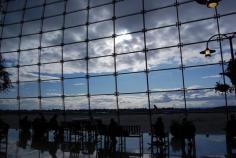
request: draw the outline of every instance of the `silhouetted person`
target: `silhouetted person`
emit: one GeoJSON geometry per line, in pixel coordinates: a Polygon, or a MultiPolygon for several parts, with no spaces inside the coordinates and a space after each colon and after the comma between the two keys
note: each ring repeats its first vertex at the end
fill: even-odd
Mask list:
{"type": "Polygon", "coordinates": [[[154,103],[154,110],[157,111],[158,111],[158,109],[156,105],[154,103]]]}
{"type": "Polygon", "coordinates": [[[182,128],[181,124],[177,121],[172,121],[170,128],[170,131],[171,135],[177,139],[181,139],[182,135],[182,128]]]}
{"type": "Polygon", "coordinates": [[[59,127],[57,119],[57,116],[58,118],[57,114],[54,114],[52,118],[50,119],[48,124],[49,128],[49,129],[54,130],[54,136],[56,137],[57,136],[59,131],[59,127]]]}
{"type": "Polygon", "coordinates": [[[40,115],[40,120],[42,123],[46,122],[46,120],[43,114],[42,113],[38,114],[40,115]]]}
{"type": "Polygon", "coordinates": [[[165,129],[164,124],[161,117],[158,117],[155,123],[153,129],[154,127],[154,131],[153,135],[154,134],[156,138],[156,142],[155,140],[154,145],[156,145],[158,150],[159,150],[159,154],[162,155],[164,154],[163,147],[164,149],[164,143],[165,133],[165,129]]]}
{"type": "Polygon", "coordinates": [[[59,143],[55,141],[53,142],[49,142],[48,145],[48,150],[49,154],[53,157],[51,158],[57,158],[56,153],[58,149],[59,145],[59,143]]]}
{"type": "Polygon", "coordinates": [[[236,121],[235,116],[233,113],[230,117],[230,121],[229,119],[226,126],[226,138],[227,148],[227,152],[229,157],[232,157],[233,152],[233,148],[236,148],[236,139],[233,137],[236,137],[236,121]]]}
{"type": "Polygon", "coordinates": [[[0,140],[2,136],[3,137],[7,135],[8,133],[9,125],[6,123],[0,118],[0,140]]]}
{"type": "Polygon", "coordinates": [[[182,139],[181,137],[182,141],[182,152],[183,156],[186,156],[185,145],[186,145],[185,143],[185,139],[187,139],[188,145],[187,143],[188,147],[187,145],[188,149],[188,156],[190,156],[192,152],[193,147],[195,142],[194,141],[196,129],[193,123],[192,122],[187,120],[187,118],[184,118],[182,121],[182,139]]]}
{"type": "Polygon", "coordinates": [[[32,124],[33,136],[31,136],[36,138],[34,139],[41,139],[39,138],[45,136],[45,135],[47,131],[47,123],[45,118],[40,112],[39,117],[37,117],[33,120],[32,124]]]}
{"type": "Polygon", "coordinates": [[[108,127],[108,134],[110,138],[111,144],[110,143],[111,147],[110,145],[112,151],[115,151],[116,147],[117,139],[116,141],[116,136],[119,131],[116,131],[119,129],[118,124],[113,120],[115,119],[111,119],[110,122],[109,126],[108,127]]]}
{"type": "Polygon", "coordinates": [[[106,127],[103,123],[102,120],[97,120],[97,132],[99,135],[103,135],[107,134],[106,127]]]}
{"type": "Polygon", "coordinates": [[[235,115],[233,114],[230,116],[230,120],[228,120],[226,128],[227,135],[228,137],[232,137],[236,136],[236,122],[235,115]]]}
{"type": "Polygon", "coordinates": [[[20,129],[23,131],[29,131],[31,127],[31,124],[29,120],[28,121],[28,116],[23,117],[20,121],[20,129]]]}
{"type": "Polygon", "coordinates": [[[158,139],[162,140],[165,136],[165,129],[164,124],[161,117],[158,117],[154,125],[154,127],[155,135],[156,135],[158,139]]]}
{"type": "Polygon", "coordinates": [[[19,131],[19,141],[17,145],[20,147],[22,147],[24,150],[26,148],[28,140],[30,140],[31,136],[30,130],[28,129],[21,129],[23,130],[19,131]]]}

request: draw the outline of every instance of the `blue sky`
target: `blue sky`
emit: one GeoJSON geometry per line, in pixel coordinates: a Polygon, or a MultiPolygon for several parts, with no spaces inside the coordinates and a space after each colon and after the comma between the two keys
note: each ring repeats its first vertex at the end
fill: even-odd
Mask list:
{"type": "MultiPolygon", "coordinates": [[[[1,44],[1,52],[6,61],[7,70],[11,73],[11,78],[13,82],[17,81],[17,70],[14,66],[18,65],[16,49],[21,49],[19,61],[20,68],[19,73],[20,82],[19,87],[22,109],[37,109],[39,104],[37,97],[40,96],[39,92],[38,73],[39,69],[38,65],[28,66],[39,62],[43,63],[40,67],[41,87],[41,97],[57,97],[55,98],[42,98],[42,109],[62,108],[62,102],[60,98],[62,94],[61,67],[62,52],[63,50],[64,93],[67,97],[65,101],[66,109],[88,109],[88,100],[85,96],[88,92],[86,76],[86,60],[82,60],[86,57],[86,43],[81,41],[86,40],[86,26],[82,26],[65,29],[64,37],[59,29],[63,26],[63,16],[61,15],[44,19],[42,29],[43,33],[41,43],[39,34],[41,24],[42,6],[26,10],[24,20],[27,20],[22,26],[22,34],[27,36],[22,37],[20,43],[19,38],[2,39],[1,44]],[[58,46],[62,41],[66,44],[63,48],[58,46]],[[53,46],[49,48],[44,48],[39,52],[40,43],[42,47],[53,46]],[[11,54],[3,52],[13,51],[11,54]],[[38,53],[42,54],[39,59],[38,53]]],[[[217,64],[221,59],[220,55],[219,42],[210,42],[208,46],[217,51],[211,58],[206,58],[198,53],[206,48],[205,40],[217,33],[217,23],[214,17],[215,11],[193,1],[179,6],[179,16],[181,24],[180,31],[181,43],[190,45],[182,46],[183,66],[196,66],[183,69],[185,85],[186,89],[187,107],[208,107],[225,105],[224,97],[213,90],[190,90],[204,88],[214,88],[216,82],[223,82],[221,65],[217,64]],[[205,20],[192,22],[189,21],[205,18],[205,20]],[[198,66],[196,65],[215,64],[207,66],[198,66]]],[[[176,8],[172,5],[176,0],[145,0],[145,9],[148,10],[168,6],[162,9],[150,11],[145,14],[145,27],[152,30],[146,31],[146,43],[147,49],[155,49],[147,52],[147,67],[152,71],[148,73],[149,83],[149,88],[152,92],[150,101],[151,105],[155,104],[161,107],[184,107],[183,93],[175,90],[183,90],[181,63],[181,58],[178,35],[176,8]]],[[[143,30],[142,14],[138,14],[116,19],[114,32],[118,35],[115,40],[116,68],[118,73],[124,73],[117,76],[117,83],[119,95],[119,108],[134,108],[147,107],[148,103],[146,93],[147,89],[145,69],[144,36],[142,32],[127,34],[133,32],[143,30]],[[125,94],[127,93],[142,93],[140,94],[125,94]]],[[[88,63],[89,81],[89,90],[91,95],[91,108],[116,108],[115,92],[114,59],[112,55],[114,51],[113,35],[113,22],[109,20],[89,25],[88,30],[88,39],[108,37],[104,39],[89,41],[88,46],[88,54],[91,58],[88,63]]],[[[230,14],[219,19],[219,25],[221,33],[234,32],[236,27],[235,18],[235,0],[224,0],[219,4],[218,11],[220,15],[230,14]]],[[[87,11],[70,12],[87,7],[87,0],[68,0],[65,21],[65,28],[86,23],[87,11]]],[[[13,37],[19,35],[21,29],[22,11],[6,14],[5,24],[19,23],[3,27],[2,38],[13,37]]],[[[142,8],[141,0],[125,0],[116,4],[116,17],[139,12],[142,8]]],[[[89,16],[89,22],[93,22],[113,18],[113,6],[111,4],[91,9],[89,16]]],[[[16,109],[17,85],[14,83],[12,89],[0,94],[0,109],[16,109]]],[[[63,13],[64,1],[51,5],[47,5],[45,9],[45,17],[63,13]]],[[[222,43],[223,49],[223,60],[227,62],[230,58],[229,43],[225,39],[222,43]]],[[[23,1],[18,0],[9,3],[8,11],[23,8],[23,1]]],[[[111,2],[111,0],[91,0],[91,6],[111,2]]],[[[43,1],[28,0],[27,6],[41,5],[43,1]]],[[[229,105],[235,105],[236,101],[233,95],[229,94],[228,101],[229,105]]],[[[186,0],[178,0],[183,3],[186,0]]],[[[227,78],[226,82],[231,84],[227,78]]]]}

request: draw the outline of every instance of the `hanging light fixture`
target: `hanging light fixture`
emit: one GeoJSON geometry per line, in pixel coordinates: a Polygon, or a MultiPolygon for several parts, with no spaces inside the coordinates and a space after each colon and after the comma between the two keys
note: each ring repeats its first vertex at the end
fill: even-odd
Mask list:
{"type": "Polygon", "coordinates": [[[195,0],[196,2],[202,5],[205,5],[209,8],[216,8],[221,0],[195,0]]]}
{"type": "Polygon", "coordinates": [[[216,8],[217,7],[220,0],[209,0],[207,3],[207,7],[210,8],[216,8]]]}
{"type": "Polygon", "coordinates": [[[206,50],[200,52],[200,54],[204,54],[206,58],[207,57],[208,57],[212,56],[210,55],[216,52],[215,50],[212,50],[208,48],[204,49],[206,50]]]}

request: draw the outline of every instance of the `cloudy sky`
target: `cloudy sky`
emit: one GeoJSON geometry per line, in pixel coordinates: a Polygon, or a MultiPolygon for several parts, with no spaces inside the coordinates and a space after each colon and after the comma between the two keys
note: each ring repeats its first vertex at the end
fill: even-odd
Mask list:
{"type": "MultiPolygon", "coordinates": [[[[63,109],[61,95],[65,92],[65,109],[88,109],[88,100],[86,96],[89,90],[91,96],[90,100],[91,108],[107,108],[112,109],[117,107],[115,93],[117,80],[118,102],[120,108],[148,108],[147,88],[147,78],[144,72],[147,64],[149,71],[148,75],[151,107],[155,104],[160,107],[184,107],[183,78],[186,91],[186,104],[188,108],[195,107],[225,106],[224,95],[215,92],[213,88],[217,82],[223,82],[223,77],[218,73],[222,73],[220,49],[220,43],[216,41],[209,43],[209,47],[217,51],[211,58],[206,58],[198,53],[206,48],[206,41],[213,35],[218,33],[218,27],[215,9],[210,9],[191,0],[177,0],[180,4],[176,9],[175,0],[144,0],[144,7],[146,11],[143,23],[142,7],[142,0],[123,0],[115,4],[115,11],[111,0],[90,0],[91,9],[87,10],[88,0],[70,0],[66,3],[62,0],[46,0],[47,4],[43,7],[43,0],[27,0],[26,5],[24,0],[14,0],[4,7],[8,13],[0,17],[5,26],[1,28],[1,53],[4,58],[7,69],[11,74],[12,82],[20,81],[19,85],[13,82],[13,87],[6,92],[0,94],[0,109],[17,109],[17,96],[20,96],[21,109],[39,109],[39,103],[38,96],[42,95],[42,109],[63,109]],[[88,83],[86,77],[87,69],[90,76],[88,83]],[[112,19],[114,11],[116,18],[114,25],[112,19]],[[148,50],[146,53],[147,63],[144,52],[145,45],[148,50]],[[116,68],[118,75],[116,81],[114,74],[116,68]],[[42,81],[40,86],[38,82],[39,75],[42,81]],[[182,66],[186,67],[182,76],[182,66]],[[88,52],[88,65],[85,59],[88,52]],[[87,17],[90,22],[86,28],[87,17]],[[145,37],[143,31],[145,25],[146,30],[145,37]],[[64,82],[60,80],[61,76],[65,78],[64,82]],[[20,65],[19,72],[15,66],[20,65]],[[22,10],[25,4],[28,9],[22,10]],[[117,55],[114,61],[114,51],[117,55]],[[63,66],[59,61],[64,60],[63,66]],[[113,34],[117,35],[114,41],[113,34]],[[66,9],[66,15],[62,16],[66,9]],[[86,39],[90,40],[87,45],[86,39]],[[180,42],[183,46],[179,48],[180,42]],[[60,29],[64,27],[64,32],[60,29]],[[64,43],[63,48],[60,43],[64,43]],[[177,18],[177,10],[179,15],[177,18]]],[[[236,15],[236,0],[222,0],[217,8],[220,32],[227,33],[236,31],[236,15]]],[[[221,41],[223,53],[223,61],[230,60],[229,44],[228,40],[221,41]]],[[[228,105],[236,105],[234,94],[227,95],[228,105]]],[[[226,83],[231,84],[227,78],[226,83]]],[[[234,38],[234,46],[236,46],[234,38]]]]}

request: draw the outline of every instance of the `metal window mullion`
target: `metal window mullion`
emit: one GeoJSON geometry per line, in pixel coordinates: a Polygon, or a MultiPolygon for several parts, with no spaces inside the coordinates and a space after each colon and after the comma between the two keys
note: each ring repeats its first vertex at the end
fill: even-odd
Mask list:
{"type": "Polygon", "coordinates": [[[23,30],[23,22],[25,15],[25,9],[27,4],[27,0],[25,0],[24,7],[22,14],[21,20],[22,22],[20,25],[19,41],[18,42],[17,58],[17,94],[18,110],[22,109],[21,108],[20,99],[20,77],[19,79],[20,71],[20,57],[21,47],[22,37],[21,37],[23,30]]]}
{"type": "Polygon", "coordinates": [[[175,7],[176,7],[177,22],[176,24],[178,31],[179,48],[180,52],[181,66],[182,84],[183,88],[184,100],[185,116],[187,116],[188,113],[187,112],[186,95],[186,89],[185,82],[184,71],[183,56],[182,48],[183,46],[181,42],[182,42],[181,37],[181,32],[180,28],[181,24],[179,16],[179,10],[178,6],[179,6],[178,0],[176,0],[175,4],[176,3],[175,7]]]}
{"type": "Polygon", "coordinates": [[[64,3],[64,11],[62,25],[62,33],[61,48],[61,86],[62,98],[62,102],[64,113],[66,109],[65,104],[65,95],[64,80],[64,43],[65,39],[64,41],[65,31],[65,24],[66,12],[67,4],[67,0],[65,0],[64,3]]]}
{"type": "Polygon", "coordinates": [[[39,109],[42,110],[42,91],[41,87],[42,89],[41,82],[42,82],[41,77],[41,61],[42,45],[43,30],[44,22],[45,10],[46,4],[46,0],[44,0],[42,13],[40,27],[39,42],[38,58],[38,93],[39,97],[38,95],[39,103],[39,109]]]}
{"type": "Polygon", "coordinates": [[[116,52],[116,0],[113,0],[113,51],[114,55],[113,53],[114,65],[114,70],[115,86],[115,94],[116,100],[117,116],[118,124],[120,124],[120,117],[119,102],[119,97],[118,86],[118,82],[117,67],[116,52]]]}
{"type": "Polygon", "coordinates": [[[146,24],[145,13],[146,15],[145,8],[145,4],[144,0],[142,0],[142,15],[143,25],[144,45],[145,62],[145,70],[146,80],[147,92],[146,92],[148,97],[148,101],[149,115],[149,120],[150,128],[151,130],[152,122],[152,114],[151,110],[150,95],[149,79],[149,77],[148,73],[149,73],[148,67],[147,54],[147,49],[146,34],[146,24]]]}
{"type": "Polygon", "coordinates": [[[89,37],[89,24],[90,8],[90,0],[87,0],[87,16],[86,31],[86,73],[87,89],[87,97],[88,101],[89,115],[90,119],[92,116],[91,110],[90,97],[90,90],[89,75],[89,40],[90,42],[89,37]]]}
{"type": "MultiPolygon", "coordinates": [[[[1,54],[0,55],[2,56],[2,51],[1,53],[2,47],[2,41],[4,26],[6,16],[5,11],[6,9],[7,11],[8,6],[8,2],[7,1],[5,5],[3,3],[1,10],[2,9],[0,13],[2,17],[1,16],[0,26],[1,24],[0,38],[1,39],[0,42],[0,52],[1,54]],[[5,10],[4,7],[4,5],[5,6],[5,10]]],[[[15,99],[17,98],[12,98],[15,99]]]]}
{"type": "MultiPolygon", "coordinates": [[[[2,46],[2,42],[3,38],[2,39],[3,35],[4,26],[6,15],[6,14],[4,10],[4,4],[2,7],[2,10],[0,14],[1,14],[2,18],[0,22],[1,22],[0,25],[1,25],[0,38],[1,38],[0,45],[0,52],[2,56],[3,53],[1,51],[2,46]]],[[[6,2],[6,6],[5,7],[7,11],[8,3],[8,2],[6,2]]]]}
{"type": "MultiPolygon", "coordinates": [[[[225,74],[224,65],[223,51],[222,46],[222,42],[220,38],[219,42],[220,50],[220,54],[221,58],[220,62],[223,76],[223,83],[226,84],[225,74]]],[[[227,92],[225,92],[224,95],[226,110],[226,120],[230,119],[229,118],[229,112],[228,105],[227,96],[227,92]]],[[[218,16],[218,12],[216,7],[215,9],[216,19],[217,27],[217,31],[219,36],[221,33],[220,29],[219,20],[220,16],[218,16]]]]}

